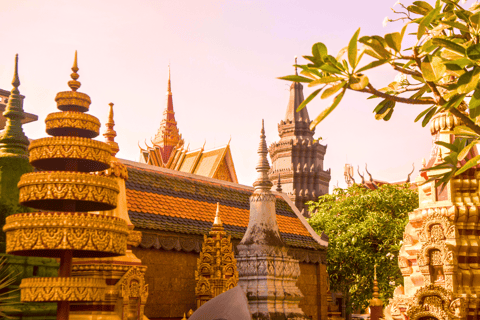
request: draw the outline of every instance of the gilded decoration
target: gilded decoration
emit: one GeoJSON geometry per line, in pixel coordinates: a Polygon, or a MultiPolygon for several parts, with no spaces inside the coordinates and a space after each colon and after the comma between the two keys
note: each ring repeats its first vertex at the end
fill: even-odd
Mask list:
{"type": "Polygon", "coordinates": [[[21,302],[44,302],[67,301],[97,301],[101,300],[104,294],[106,287],[104,279],[92,278],[64,277],[49,278],[33,278],[23,279],[20,285],[21,295],[21,302]]]}
{"type": "Polygon", "coordinates": [[[454,296],[451,291],[439,286],[433,285],[428,285],[428,286],[420,288],[416,293],[413,300],[409,305],[406,313],[410,320],[417,320],[430,317],[440,320],[466,319],[466,304],[464,298],[454,296]]]}
{"type": "MultiPolygon", "coordinates": [[[[13,253],[25,255],[39,255],[41,251],[43,256],[59,257],[59,250],[90,251],[102,252],[101,256],[110,255],[125,255],[128,230],[126,222],[122,219],[115,217],[96,214],[75,212],[37,212],[35,213],[22,213],[9,216],[3,229],[7,236],[7,253],[13,253]]],[[[86,254],[79,252],[74,256],[86,254]]],[[[90,255],[95,256],[95,252],[90,253],[90,255]]]]}
{"type": "MultiPolygon", "coordinates": [[[[58,200],[63,201],[67,200],[86,201],[102,204],[102,210],[108,210],[116,207],[119,190],[117,181],[113,178],[94,175],[87,173],[58,171],[56,172],[34,172],[22,175],[18,185],[20,194],[19,199],[21,204],[28,205],[36,204],[31,207],[48,210],[56,210],[57,206],[45,200],[58,200]]],[[[76,209],[80,211],[93,211],[90,207],[85,210],[76,209]]]]}
{"type": "Polygon", "coordinates": [[[144,275],[147,267],[140,267],[134,266],[129,269],[115,285],[116,290],[121,293],[123,314],[122,312],[122,320],[137,319],[135,317],[137,314],[139,319],[143,319],[144,313],[144,309],[148,295],[148,284],[145,284],[145,280],[144,275]]]}
{"type": "Polygon", "coordinates": [[[55,98],[55,100],[57,103],[57,108],[64,111],[79,111],[84,112],[88,111],[91,103],[91,99],[87,94],[79,92],[69,91],[64,92],[59,92],[55,98]]]}
{"type": "Polygon", "coordinates": [[[196,299],[198,308],[209,300],[226,291],[236,286],[238,282],[238,275],[236,261],[234,257],[233,247],[231,241],[231,235],[227,236],[220,218],[219,213],[220,206],[217,202],[217,212],[213,226],[208,236],[204,234],[204,241],[197,264],[197,269],[195,272],[195,279],[197,282],[195,290],[196,299]]]}
{"type": "Polygon", "coordinates": [[[52,161],[47,160],[57,158],[91,160],[97,163],[88,164],[90,168],[94,166],[99,166],[99,163],[102,164],[98,171],[108,168],[111,158],[111,151],[109,146],[105,143],[87,138],[79,137],[60,136],[58,137],[51,137],[39,139],[32,141],[29,146],[30,162],[37,167],[41,167],[46,170],[53,169],[48,166],[44,168],[48,163],[56,164],[52,161]]]}
{"type": "Polygon", "coordinates": [[[73,111],[67,111],[65,112],[60,112],[52,113],[48,114],[45,120],[47,134],[50,130],[61,129],[77,129],[91,132],[90,138],[98,136],[100,129],[100,121],[95,117],[91,115],[73,111]]]}

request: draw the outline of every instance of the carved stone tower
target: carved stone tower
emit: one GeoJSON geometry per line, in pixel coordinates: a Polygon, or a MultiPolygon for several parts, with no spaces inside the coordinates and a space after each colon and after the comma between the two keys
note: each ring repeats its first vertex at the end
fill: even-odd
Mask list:
{"type": "MultiPolygon", "coordinates": [[[[477,319],[480,315],[480,284],[479,259],[480,227],[479,223],[480,211],[480,170],[477,166],[466,171],[451,179],[445,188],[435,186],[435,181],[424,183],[427,179],[440,173],[442,169],[423,172],[416,180],[419,194],[419,208],[409,214],[409,222],[405,229],[403,244],[399,253],[399,264],[404,280],[404,285],[395,290],[394,297],[385,311],[388,319],[405,319],[406,315],[410,320],[431,319],[477,319]]],[[[433,117],[430,128],[433,140],[451,143],[455,140],[454,128],[463,124],[459,119],[447,112],[443,112],[433,117]]],[[[442,146],[433,144],[430,160],[424,164],[424,168],[429,168],[443,162],[444,157],[448,156],[449,150],[442,146]]],[[[473,147],[465,161],[477,155],[477,151],[473,147]]]]}
{"type": "Polygon", "coordinates": [[[300,272],[299,261],[287,255],[287,248],[279,232],[276,216],[275,196],[270,190],[273,185],[268,176],[268,172],[270,168],[267,158],[267,148],[265,138],[265,133],[262,122],[261,138],[258,150],[259,160],[257,167],[258,176],[254,184],[255,191],[250,198],[250,216],[248,226],[243,238],[237,247],[239,252],[237,258],[237,264],[239,276],[239,285],[245,293],[248,300],[249,309],[252,319],[296,319],[300,320],[307,319],[298,305],[303,296],[296,284],[300,272]]]}
{"type": "Polygon", "coordinates": [[[197,261],[197,269],[195,272],[195,279],[197,282],[195,290],[197,305],[197,309],[206,302],[224,292],[236,286],[238,281],[238,273],[231,240],[231,236],[226,234],[220,216],[220,204],[217,202],[217,211],[213,226],[208,236],[204,234],[204,242],[200,253],[200,257],[197,261]]]}
{"type": "Polygon", "coordinates": [[[280,174],[280,176],[283,192],[287,193],[292,201],[302,213],[304,216],[308,216],[308,206],[305,205],[306,201],[317,200],[319,196],[328,193],[330,177],[330,169],[324,171],[324,158],[327,147],[314,140],[314,130],[309,129],[311,123],[306,106],[298,112],[295,111],[304,100],[302,83],[292,83],[290,87],[290,98],[287,107],[285,118],[281,120],[278,126],[280,141],[272,143],[269,148],[270,156],[272,160],[272,168],[269,173],[269,177],[270,181],[275,182],[280,174]]]}
{"type": "Polygon", "coordinates": [[[151,142],[155,145],[153,146],[160,148],[162,160],[165,163],[167,163],[175,146],[176,146],[180,143],[183,144],[183,141],[178,129],[176,120],[175,119],[175,113],[173,107],[173,97],[171,89],[170,68],[169,65],[169,70],[167,92],[166,106],[163,113],[163,118],[161,122],[157,133],[151,142]]]}

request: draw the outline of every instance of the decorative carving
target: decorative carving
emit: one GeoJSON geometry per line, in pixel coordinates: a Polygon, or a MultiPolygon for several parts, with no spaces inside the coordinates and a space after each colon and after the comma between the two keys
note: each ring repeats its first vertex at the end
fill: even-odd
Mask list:
{"type": "Polygon", "coordinates": [[[421,288],[415,293],[413,302],[410,303],[407,311],[407,315],[410,320],[418,320],[430,317],[437,319],[447,320],[462,319],[466,319],[466,310],[464,298],[454,296],[452,292],[442,287],[434,285],[429,285],[421,288]]]}
{"type": "Polygon", "coordinates": [[[98,168],[98,170],[102,170],[110,165],[111,153],[110,147],[106,143],[94,140],[88,138],[78,137],[58,136],[60,137],[50,137],[39,139],[32,141],[29,147],[30,162],[37,167],[47,170],[51,168],[45,167],[47,163],[53,163],[49,166],[53,166],[56,164],[48,159],[60,158],[90,160],[97,163],[90,164],[90,168],[103,164],[102,168],[98,168]]]}
{"type": "Polygon", "coordinates": [[[276,196],[273,194],[266,194],[262,193],[258,194],[254,193],[250,196],[250,202],[261,202],[266,201],[275,202],[276,200],[276,196]]]}
{"type": "Polygon", "coordinates": [[[144,275],[147,267],[139,267],[135,266],[130,268],[122,277],[115,286],[115,289],[121,294],[123,311],[122,316],[122,320],[132,319],[132,316],[135,316],[135,319],[143,319],[144,313],[144,309],[148,295],[148,284],[145,284],[145,280],[144,275]]]}
{"type": "Polygon", "coordinates": [[[84,112],[88,111],[91,103],[90,97],[86,94],[80,92],[72,91],[68,91],[64,92],[60,92],[56,94],[55,100],[57,103],[57,109],[65,111],[71,111],[71,110],[84,112]]]}
{"type": "Polygon", "coordinates": [[[116,217],[88,213],[46,212],[37,212],[35,213],[24,213],[8,216],[4,227],[7,237],[7,253],[27,255],[41,255],[47,257],[58,257],[61,250],[90,251],[102,251],[101,256],[110,255],[125,255],[128,228],[124,220],[116,217]]]}
{"type": "Polygon", "coordinates": [[[103,296],[106,287],[105,280],[94,278],[60,277],[50,277],[46,278],[33,278],[23,279],[20,285],[21,295],[21,302],[44,302],[67,301],[100,301],[103,296]]]}
{"type": "MultiPolygon", "coordinates": [[[[57,200],[61,201],[70,200],[75,200],[85,202],[93,202],[102,205],[101,210],[107,210],[115,208],[117,203],[117,196],[119,191],[117,182],[112,178],[93,175],[88,173],[58,171],[56,172],[34,172],[22,175],[18,184],[20,195],[20,203],[41,209],[50,210],[55,210],[58,205],[46,200],[57,200]]],[[[76,210],[81,211],[81,204],[79,204],[76,210]]],[[[92,211],[90,207],[84,211],[92,211]]]]}
{"type": "Polygon", "coordinates": [[[195,290],[197,309],[206,302],[220,294],[236,286],[238,281],[238,277],[237,266],[230,235],[227,236],[219,215],[219,203],[217,203],[217,212],[213,226],[208,236],[204,234],[204,242],[200,256],[197,262],[197,269],[195,272],[195,279],[197,282],[195,290]]]}
{"type": "Polygon", "coordinates": [[[46,130],[50,135],[50,131],[55,131],[55,129],[77,129],[85,131],[90,131],[90,137],[92,138],[98,136],[100,129],[100,121],[95,117],[91,115],[73,111],[68,111],[64,112],[60,112],[52,113],[48,114],[45,120],[46,126],[46,130]]]}

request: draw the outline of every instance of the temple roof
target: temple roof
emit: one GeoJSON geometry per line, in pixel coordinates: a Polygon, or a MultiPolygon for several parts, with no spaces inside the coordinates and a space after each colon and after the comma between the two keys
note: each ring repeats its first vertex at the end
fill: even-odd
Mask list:
{"type": "Polygon", "coordinates": [[[173,147],[170,158],[166,164],[161,161],[160,148],[156,147],[143,150],[140,162],[150,164],[156,166],[193,174],[216,179],[238,183],[229,143],[225,146],[206,151],[202,148],[190,151],[184,147],[184,145],[173,147]]]}
{"type": "MultiPolygon", "coordinates": [[[[126,183],[127,200],[130,219],[137,229],[153,232],[158,231],[200,235],[207,234],[212,227],[218,201],[222,209],[222,219],[225,230],[234,239],[241,240],[247,228],[249,220],[249,197],[254,193],[254,188],[234,183],[212,179],[195,175],[125,160],[120,161],[127,166],[129,178],[126,183]]],[[[273,193],[277,196],[276,207],[276,214],[280,232],[282,237],[288,246],[306,249],[321,250],[327,246],[327,242],[316,234],[293,204],[285,194],[273,193]]]]}

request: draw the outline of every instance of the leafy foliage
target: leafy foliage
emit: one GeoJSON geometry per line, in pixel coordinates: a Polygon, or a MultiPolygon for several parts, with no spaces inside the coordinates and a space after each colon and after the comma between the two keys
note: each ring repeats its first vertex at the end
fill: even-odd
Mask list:
{"type": "MultiPolygon", "coordinates": [[[[445,183],[454,176],[468,169],[463,168],[454,161],[463,158],[457,156],[480,141],[480,126],[475,124],[475,118],[480,115],[480,3],[476,2],[468,9],[462,7],[457,0],[437,0],[431,4],[425,1],[416,1],[411,5],[406,7],[400,3],[402,11],[394,11],[400,17],[395,20],[405,23],[400,31],[380,36],[360,36],[360,28],[355,32],[348,44],[336,57],[328,54],[327,46],[320,42],[313,45],[312,54],[303,56],[309,62],[304,65],[295,65],[301,69],[300,75],[280,77],[285,80],[308,83],[309,87],[321,86],[299,106],[298,111],[319,95],[322,99],[335,95],[334,101],[311,122],[311,129],[316,126],[338,107],[347,90],[352,90],[370,94],[370,98],[380,98],[381,100],[374,109],[375,119],[387,121],[391,118],[397,103],[403,103],[427,106],[414,121],[421,121],[422,126],[426,126],[435,114],[449,112],[461,119],[464,124],[462,131],[469,136],[469,143],[460,142],[454,143],[457,155],[453,155],[439,166],[445,169],[442,174],[434,177],[438,183],[445,183]],[[389,66],[400,73],[394,81],[379,90],[372,84],[365,72],[385,65],[389,66]],[[414,46],[404,49],[404,42],[410,43],[414,41],[414,46]],[[367,63],[361,63],[364,56],[370,57],[367,63]],[[407,35],[407,26],[414,32],[407,35]]],[[[470,167],[480,163],[480,158],[465,163],[470,167]]]]}
{"type": "Polygon", "coordinates": [[[398,266],[398,254],[403,236],[405,226],[408,221],[408,213],[418,207],[418,195],[416,191],[409,189],[409,184],[403,185],[384,185],[375,190],[371,190],[357,185],[345,189],[335,188],[332,194],[321,196],[318,202],[310,202],[310,211],[315,212],[309,220],[310,224],[317,233],[324,232],[329,238],[329,244],[327,252],[327,265],[330,281],[331,291],[341,291],[354,309],[366,307],[372,297],[374,268],[377,263],[377,275],[379,283],[381,297],[385,302],[393,296],[394,286],[389,284],[392,280],[397,284],[403,284],[403,279],[398,266]]]}
{"type": "Polygon", "coordinates": [[[8,268],[6,264],[7,260],[7,256],[2,256],[0,259],[0,319],[14,319],[1,311],[7,306],[18,304],[19,303],[14,300],[18,300],[18,289],[12,291],[8,287],[13,284],[16,280],[16,276],[14,272],[8,268]]]}

